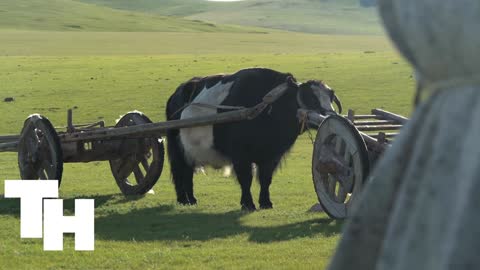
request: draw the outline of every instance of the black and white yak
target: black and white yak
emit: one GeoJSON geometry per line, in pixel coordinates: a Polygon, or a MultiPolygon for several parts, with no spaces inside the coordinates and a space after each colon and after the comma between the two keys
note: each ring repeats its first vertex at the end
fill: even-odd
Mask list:
{"type": "Polygon", "coordinates": [[[242,189],[241,202],[242,209],[256,210],[250,190],[252,182],[252,164],[256,164],[259,181],[261,188],[259,198],[260,208],[272,208],[269,191],[273,173],[284,155],[292,146],[301,131],[301,124],[297,117],[297,109],[302,108],[313,110],[323,114],[335,112],[331,102],[335,102],[341,112],[341,105],[333,90],[321,81],[312,80],[298,85],[292,75],[264,68],[242,69],[232,75],[215,75],[202,78],[195,77],[180,85],[169,99],[166,108],[167,120],[184,119],[229,111],[229,106],[242,107],[251,107],[257,105],[268,92],[280,84],[290,81],[288,91],[254,119],[217,125],[172,130],[167,133],[168,145],[168,154],[171,166],[171,171],[177,195],[177,201],[181,204],[197,204],[193,189],[193,176],[195,167],[209,165],[218,168],[231,164],[242,189]],[[214,105],[213,107],[189,105],[191,103],[200,103],[214,105]]]}

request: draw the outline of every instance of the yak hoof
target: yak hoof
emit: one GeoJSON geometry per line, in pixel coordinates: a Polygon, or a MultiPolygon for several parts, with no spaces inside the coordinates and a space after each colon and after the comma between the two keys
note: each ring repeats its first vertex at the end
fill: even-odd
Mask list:
{"type": "Polygon", "coordinates": [[[192,205],[196,205],[197,203],[197,201],[195,197],[191,197],[190,199],[189,197],[189,204],[192,205]]]}
{"type": "Polygon", "coordinates": [[[185,199],[178,199],[177,202],[182,205],[195,205],[197,204],[197,200],[195,199],[191,200],[185,199]]]}
{"type": "Polygon", "coordinates": [[[193,195],[193,194],[188,195],[190,194],[184,193],[185,194],[180,193],[180,195],[177,195],[177,202],[182,205],[195,205],[197,204],[197,200],[196,199],[193,195]]]}
{"type": "Polygon", "coordinates": [[[181,205],[189,205],[189,201],[185,199],[186,200],[181,199],[183,200],[177,200],[177,202],[181,205]]]}
{"type": "Polygon", "coordinates": [[[271,209],[273,208],[273,204],[270,202],[268,203],[260,204],[260,208],[263,209],[271,209]]]}
{"type": "Polygon", "coordinates": [[[256,210],[256,206],[253,204],[250,205],[242,204],[242,211],[252,212],[256,210]]]}

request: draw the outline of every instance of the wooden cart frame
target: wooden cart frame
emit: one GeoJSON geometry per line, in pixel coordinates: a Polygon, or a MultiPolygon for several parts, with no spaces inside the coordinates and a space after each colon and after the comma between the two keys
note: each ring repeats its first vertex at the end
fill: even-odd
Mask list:
{"type": "Polygon", "coordinates": [[[243,108],[217,114],[186,119],[154,123],[142,113],[137,111],[128,113],[122,117],[115,126],[105,127],[104,122],[77,125],[73,124],[73,115],[72,110],[68,110],[66,131],[56,130],[46,117],[37,114],[31,115],[26,119],[20,135],[14,135],[0,136],[0,152],[18,152],[18,165],[22,179],[53,179],[61,181],[64,163],[102,161],[109,161],[112,173],[122,193],[126,195],[145,194],[154,186],[162,173],[164,160],[164,143],[162,137],[168,130],[234,122],[253,119],[274,102],[288,89],[287,83],[283,83],[271,90],[258,105],[250,108],[243,108]]]}

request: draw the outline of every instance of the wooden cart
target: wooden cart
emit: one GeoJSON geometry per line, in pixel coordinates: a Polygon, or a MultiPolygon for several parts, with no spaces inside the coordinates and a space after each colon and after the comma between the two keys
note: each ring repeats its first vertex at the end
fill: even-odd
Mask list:
{"type": "Polygon", "coordinates": [[[128,113],[121,117],[115,126],[105,127],[104,121],[88,124],[74,125],[72,110],[68,110],[66,131],[55,129],[49,120],[44,116],[37,114],[30,115],[25,121],[20,135],[0,136],[0,152],[18,152],[18,163],[21,179],[40,179],[44,180],[53,179],[61,181],[64,163],[100,161],[109,161],[112,173],[122,193],[126,195],[145,194],[154,186],[162,173],[164,160],[164,143],[162,137],[168,130],[173,129],[187,128],[253,119],[283,94],[288,88],[286,82],[274,88],[264,97],[262,102],[254,107],[235,110],[213,115],[155,123],[142,113],[137,111],[128,113]]]}
{"type": "Polygon", "coordinates": [[[299,110],[297,115],[301,121],[306,121],[310,127],[318,128],[313,150],[312,163],[312,176],[316,193],[323,210],[332,218],[341,219],[347,217],[352,206],[358,198],[363,185],[373,165],[379,157],[389,146],[393,138],[397,135],[399,130],[409,119],[380,109],[373,109],[370,115],[355,115],[351,109],[346,116],[335,115],[325,116],[311,111],[299,110]]]}

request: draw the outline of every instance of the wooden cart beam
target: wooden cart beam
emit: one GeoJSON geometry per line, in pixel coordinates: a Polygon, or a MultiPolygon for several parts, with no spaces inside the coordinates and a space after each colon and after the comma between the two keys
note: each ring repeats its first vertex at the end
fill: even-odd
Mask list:
{"type": "Polygon", "coordinates": [[[174,120],[165,122],[161,122],[141,125],[116,128],[100,128],[87,131],[59,134],[61,141],[65,143],[80,141],[85,141],[102,140],[116,138],[149,137],[154,137],[164,135],[167,131],[172,129],[189,128],[207,125],[219,124],[223,123],[232,122],[248,119],[255,114],[255,110],[249,109],[243,109],[235,111],[201,117],[196,117],[189,119],[174,120]]]}
{"type": "Polygon", "coordinates": [[[387,125],[398,124],[398,122],[391,120],[368,120],[366,121],[354,121],[355,126],[361,126],[378,125],[387,125]]]}
{"type": "Polygon", "coordinates": [[[377,115],[373,115],[373,114],[371,115],[355,115],[353,116],[354,120],[372,119],[379,119],[379,116],[377,115]]]}
{"type": "Polygon", "coordinates": [[[288,88],[287,83],[283,83],[273,89],[264,97],[262,102],[254,107],[200,117],[196,117],[185,119],[138,125],[137,126],[100,128],[70,133],[63,133],[58,135],[62,143],[82,141],[95,141],[109,139],[129,138],[136,137],[159,137],[165,134],[168,130],[186,128],[234,122],[253,119],[259,115],[266,107],[276,101],[288,88]]]}
{"type": "Polygon", "coordinates": [[[402,125],[363,125],[361,126],[357,126],[357,129],[361,131],[373,131],[394,130],[398,130],[402,128],[402,125]]]}
{"type": "Polygon", "coordinates": [[[11,142],[18,141],[20,139],[20,135],[6,135],[4,136],[0,136],[0,143],[11,142]]]}
{"type": "Polygon", "coordinates": [[[408,122],[408,118],[380,109],[377,108],[372,110],[372,114],[374,114],[380,116],[385,119],[395,121],[403,125],[404,124],[405,124],[408,122]]]}
{"type": "Polygon", "coordinates": [[[16,141],[12,142],[0,143],[0,152],[16,152],[18,147],[18,141],[16,141]]]}

